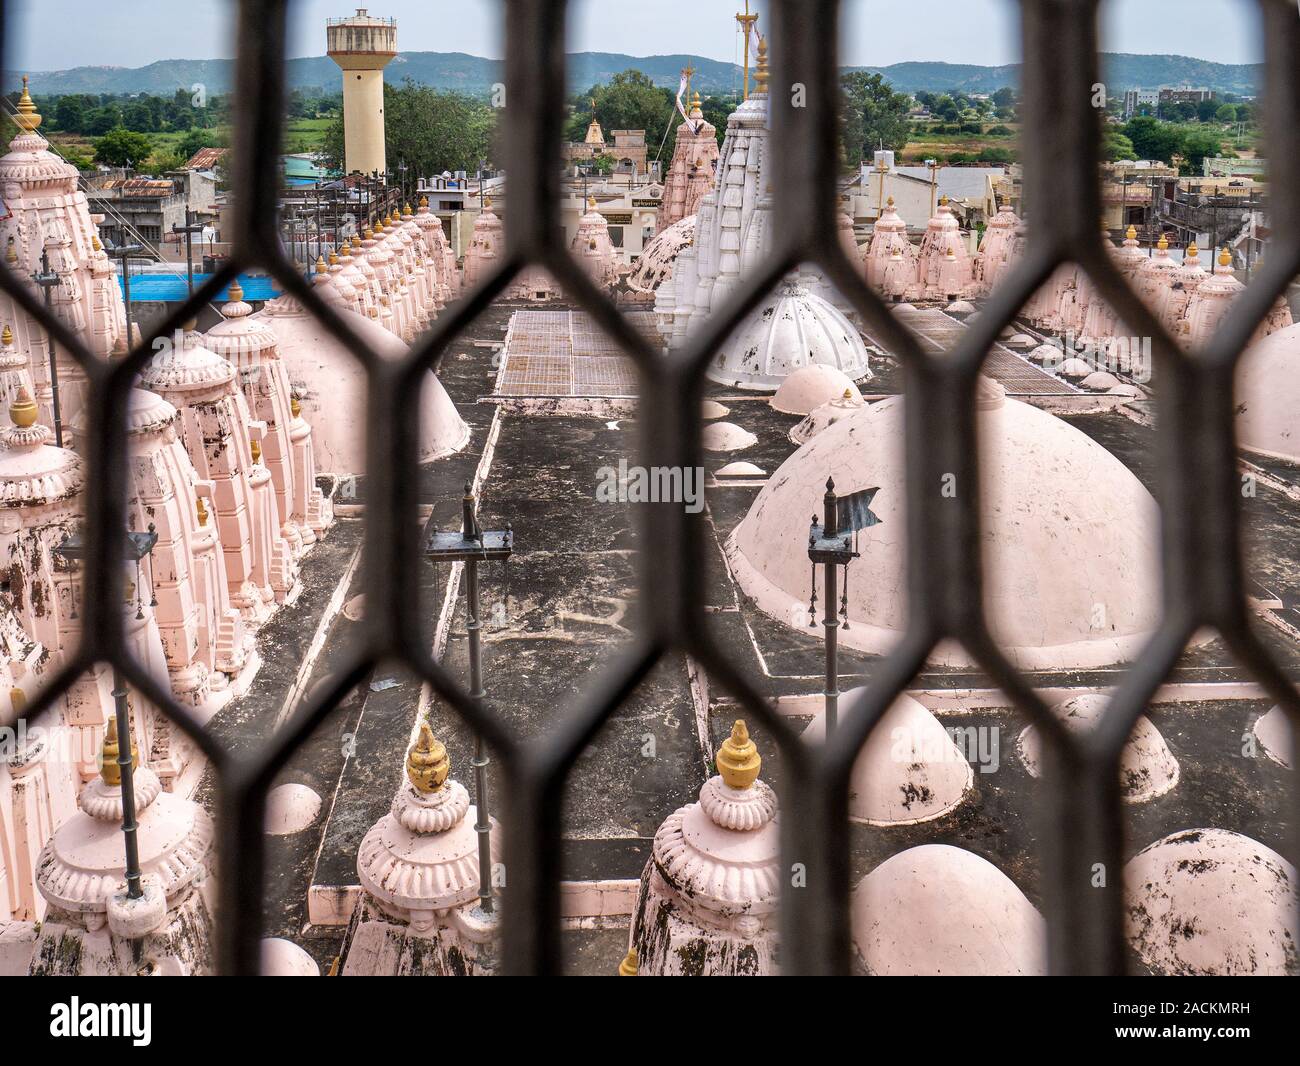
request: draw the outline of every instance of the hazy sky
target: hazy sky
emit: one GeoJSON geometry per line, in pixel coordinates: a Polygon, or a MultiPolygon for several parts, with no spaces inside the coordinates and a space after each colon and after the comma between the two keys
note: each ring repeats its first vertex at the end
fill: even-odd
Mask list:
{"type": "MultiPolygon", "coordinates": [[[[83,65],[138,66],[164,59],[229,57],[233,0],[9,0],[16,20],[7,58],[8,69],[51,70],[83,65]]],[[[1019,52],[1014,0],[847,0],[842,60],[847,64],[882,65],[903,60],[936,60],[993,65],[1017,61],[1019,52]]],[[[570,33],[573,50],[597,50],[642,55],[687,52],[729,61],[736,56],[735,0],[576,0],[570,33]]],[[[1103,27],[1105,47],[1112,51],[1183,54],[1223,62],[1257,62],[1260,50],[1254,0],[1106,0],[1103,27]]],[[[372,14],[397,17],[399,49],[456,52],[500,56],[498,0],[382,0],[371,5],[372,14]]],[[[323,55],[325,17],[350,14],[354,6],[332,0],[291,0],[293,55],[323,55]]],[[[763,12],[766,3],[754,0],[753,8],[763,12]]]]}

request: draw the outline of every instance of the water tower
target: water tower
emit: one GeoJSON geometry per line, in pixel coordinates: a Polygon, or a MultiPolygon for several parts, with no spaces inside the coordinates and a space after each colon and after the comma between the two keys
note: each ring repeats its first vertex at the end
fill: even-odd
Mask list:
{"type": "Polygon", "coordinates": [[[368,16],[367,8],[358,8],[355,16],[327,20],[327,53],[343,71],[345,150],[345,172],[382,173],[386,170],[383,81],[383,69],[396,54],[396,20],[368,16]]]}

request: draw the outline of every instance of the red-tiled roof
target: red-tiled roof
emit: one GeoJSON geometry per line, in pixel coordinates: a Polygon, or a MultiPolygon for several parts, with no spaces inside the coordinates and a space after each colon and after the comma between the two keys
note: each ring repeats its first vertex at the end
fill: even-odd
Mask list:
{"type": "Polygon", "coordinates": [[[209,147],[200,149],[186,163],[184,169],[191,170],[206,170],[211,169],[227,154],[228,148],[209,147]]]}

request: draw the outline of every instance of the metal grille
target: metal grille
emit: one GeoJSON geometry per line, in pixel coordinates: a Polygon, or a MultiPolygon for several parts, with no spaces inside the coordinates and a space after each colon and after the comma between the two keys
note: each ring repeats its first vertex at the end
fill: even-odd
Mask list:
{"type": "Polygon", "coordinates": [[[556,973],[560,966],[560,811],[564,777],[600,726],[667,651],[687,651],[777,739],[786,772],[781,819],[783,863],[804,865],[807,886],[782,893],[782,969],[799,974],[850,971],[848,781],[856,750],[940,637],[958,638],[1013,703],[1040,725],[1057,768],[1044,795],[1042,868],[1050,966],[1059,973],[1119,973],[1124,967],[1124,905],[1119,875],[1093,888],[1092,864],[1122,869],[1122,823],[1118,765],[1124,738],[1198,626],[1215,626],[1244,668],[1296,719],[1296,692],[1248,625],[1233,428],[1232,368],[1256,325],[1300,268],[1300,25],[1294,0],[1257,0],[1264,14],[1274,236],[1268,258],[1206,351],[1183,355],[1120,278],[1095,239],[1099,217],[1096,0],[1022,0],[1025,202],[1032,225],[1030,252],[950,352],[928,352],[866,287],[840,247],[836,228],[838,0],[771,0],[774,245],[770,259],[680,353],[657,352],[565,254],[558,225],[566,0],[506,0],[507,105],[502,114],[505,171],[529,178],[511,183],[507,251],[499,270],[452,308],[400,363],[378,359],[312,291],[282,251],[276,220],[278,169],[265,164],[284,136],[286,0],[242,0],[239,6],[233,258],[121,363],[100,363],[6,270],[0,284],[78,360],[90,380],[84,645],[28,712],[35,715],[95,661],[109,661],[199,744],[219,772],[220,968],[229,973],[257,972],[264,877],[263,809],[268,786],[296,747],[382,656],[399,659],[418,672],[499,752],[512,784],[504,819],[507,868],[503,954],[509,972],[556,973]],[[642,623],[636,645],[606,667],[585,699],[558,715],[550,736],[525,746],[446,674],[419,639],[416,569],[422,565],[415,491],[418,444],[414,384],[526,264],[543,266],[639,367],[641,462],[648,466],[699,466],[703,367],[732,328],[773,283],[802,261],[818,265],[905,365],[907,396],[908,630],[860,699],[842,708],[840,728],[828,750],[804,745],[714,644],[698,597],[705,586],[706,523],[671,503],[642,506],[642,623]],[[354,351],[370,378],[365,633],[328,690],[297,710],[270,742],[239,758],[227,753],[129,658],[123,638],[118,531],[126,527],[126,395],[156,336],[170,333],[244,267],[262,264],[354,351]],[[1158,389],[1158,456],[1162,530],[1163,619],[1158,632],[1126,675],[1098,732],[1086,738],[1068,736],[991,640],[981,608],[974,389],[985,353],[1014,313],[1059,264],[1074,259],[1133,330],[1154,338],[1158,389]],[[968,488],[952,499],[938,491],[944,474],[968,488]]]}
{"type": "MultiPolygon", "coordinates": [[[[557,396],[568,397],[635,397],[637,383],[635,363],[621,353],[614,341],[594,327],[589,315],[581,311],[555,311],[521,310],[512,317],[505,343],[504,357],[497,392],[504,396],[527,397],[557,396]]],[[[653,316],[643,312],[631,312],[626,317],[647,336],[653,328],[653,316]]]]}

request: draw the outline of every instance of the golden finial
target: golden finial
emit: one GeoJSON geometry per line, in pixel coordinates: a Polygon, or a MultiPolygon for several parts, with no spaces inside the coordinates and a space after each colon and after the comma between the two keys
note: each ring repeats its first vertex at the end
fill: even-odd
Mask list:
{"type": "Polygon", "coordinates": [[[767,94],[769,73],[768,66],[768,48],[766,35],[759,36],[757,65],[755,77],[756,83],[756,94],[767,94]]]}
{"type": "Polygon", "coordinates": [[[418,206],[422,209],[426,209],[429,205],[429,201],[427,195],[420,197],[418,206]]]}
{"type": "Polygon", "coordinates": [[[17,264],[18,260],[14,236],[10,235],[7,242],[5,257],[7,263],[11,265],[17,264]]]}
{"type": "Polygon", "coordinates": [[[327,264],[323,254],[319,254],[315,267],[315,272],[318,276],[327,273],[327,264]]]}
{"type": "Polygon", "coordinates": [[[1137,240],[1137,231],[1134,225],[1130,224],[1126,232],[1126,240],[1137,240]]]}
{"type": "Polygon", "coordinates": [[[730,737],[719,748],[716,758],[716,766],[726,785],[735,789],[746,789],[752,786],[758,776],[762,761],[750,737],[744,720],[738,719],[734,724],[730,737]]]}
{"type": "Polygon", "coordinates": [[[851,388],[845,388],[842,398],[847,401],[852,399],[852,392],[851,388]]]}
{"type": "Polygon", "coordinates": [[[368,240],[372,239],[374,235],[374,229],[368,225],[363,229],[363,239],[368,240]]]}
{"type": "Polygon", "coordinates": [[[208,518],[208,513],[203,496],[196,497],[196,511],[198,522],[200,527],[206,526],[208,518]]]}
{"type": "Polygon", "coordinates": [[[949,198],[945,195],[941,195],[938,202],[939,206],[943,207],[947,206],[949,202],[949,198]]]}
{"type": "Polygon", "coordinates": [[[331,252],[328,260],[331,267],[335,266],[339,264],[339,255],[335,252],[331,252]]]}
{"type": "Polygon", "coordinates": [[[1228,267],[1232,265],[1232,256],[1228,246],[1224,246],[1218,258],[1218,262],[1221,266],[1228,267]]]}
{"type": "Polygon", "coordinates": [[[28,89],[28,75],[22,77],[23,90],[17,106],[17,113],[13,119],[16,125],[21,129],[28,132],[33,131],[41,125],[42,117],[37,111],[28,89]]]}
{"type": "Polygon", "coordinates": [[[256,464],[261,461],[262,453],[261,445],[259,440],[255,439],[251,441],[251,447],[250,449],[253,463],[256,464]]]}
{"type": "Polygon", "coordinates": [[[292,416],[295,418],[299,417],[301,412],[301,407],[299,399],[296,395],[291,394],[290,401],[290,407],[292,416]]]}
{"type": "Polygon", "coordinates": [[[597,204],[594,195],[590,195],[587,200],[587,207],[590,212],[596,210],[597,204]]]}
{"type": "Polygon", "coordinates": [[[14,425],[20,428],[29,428],[37,422],[38,410],[26,386],[22,385],[19,389],[16,397],[10,406],[9,411],[10,418],[14,425]]]}
{"type": "Polygon", "coordinates": [[[228,291],[228,299],[232,302],[239,302],[243,300],[244,296],[244,292],[237,278],[231,282],[228,291]]]}
{"type": "MultiPolygon", "coordinates": [[[[102,751],[101,778],[107,786],[118,787],[121,783],[121,768],[117,762],[121,752],[116,717],[109,717],[107,721],[102,751]]],[[[134,743],[130,743],[132,768],[138,767],[138,751],[134,743]]]]}
{"type": "Polygon", "coordinates": [[[412,215],[412,208],[408,200],[403,206],[403,216],[412,215]]]}
{"type": "Polygon", "coordinates": [[[1189,244],[1186,254],[1186,258],[1193,259],[1198,258],[1199,253],[1197,245],[1194,240],[1193,242],[1189,244]]]}
{"type": "Polygon", "coordinates": [[[10,694],[12,711],[15,716],[21,715],[25,711],[27,703],[26,693],[20,688],[16,686],[11,688],[10,694]]]}
{"type": "Polygon", "coordinates": [[[620,963],[618,969],[618,976],[638,976],[639,962],[638,952],[633,948],[629,948],[626,955],[620,963]]]}
{"type": "Polygon", "coordinates": [[[421,720],[417,741],[408,752],[406,770],[408,780],[418,792],[426,794],[438,791],[446,781],[450,768],[449,758],[444,744],[434,737],[427,720],[421,720]]]}
{"type": "Polygon", "coordinates": [[[1169,242],[1166,235],[1162,234],[1157,244],[1157,249],[1161,251],[1167,251],[1169,247],[1169,242]]]}
{"type": "Polygon", "coordinates": [[[92,251],[99,252],[103,250],[101,242],[97,234],[92,234],[92,251]]]}
{"type": "Polygon", "coordinates": [[[9,346],[13,344],[13,335],[10,326],[7,324],[3,327],[3,331],[0,335],[0,345],[9,346]]]}
{"type": "Polygon", "coordinates": [[[492,204],[492,199],[490,195],[484,195],[482,198],[482,209],[486,211],[490,209],[492,204]]]}

